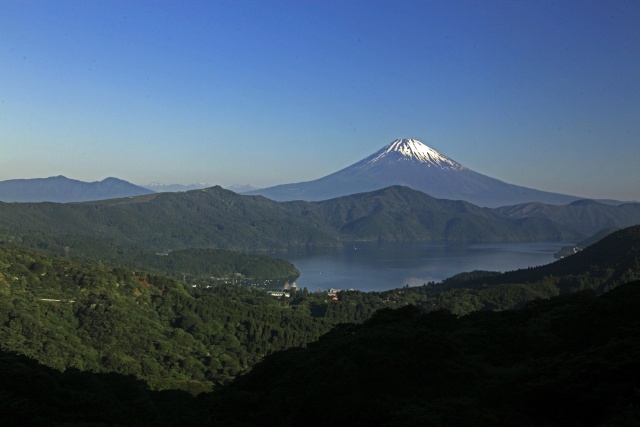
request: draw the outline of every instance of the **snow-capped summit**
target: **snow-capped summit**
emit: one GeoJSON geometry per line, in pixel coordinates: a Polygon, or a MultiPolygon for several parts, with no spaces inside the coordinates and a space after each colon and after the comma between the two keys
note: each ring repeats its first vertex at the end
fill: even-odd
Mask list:
{"type": "Polygon", "coordinates": [[[244,194],[259,194],[278,201],[295,200],[318,201],[348,195],[376,190],[395,185],[403,185],[423,192],[434,197],[443,199],[464,200],[480,206],[495,207],[535,201],[551,204],[565,204],[579,199],[578,197],[546,192],[514,185],[474,172],[415,139],[397,139],[373,154],[346,168],[316,180],[276,186],[248,192],[244,194]]]}
{"type": "Polygon", "coordinates": [[[416,139],[397,139],[377,152],[361,161],[362,165],[371,164],[385,159],[392,158],[398,161],[416,161],[424,164],[430,167],[435,166],[445,169],[463,169],[464,167],[460,164],[447,157],[416,139]]]}

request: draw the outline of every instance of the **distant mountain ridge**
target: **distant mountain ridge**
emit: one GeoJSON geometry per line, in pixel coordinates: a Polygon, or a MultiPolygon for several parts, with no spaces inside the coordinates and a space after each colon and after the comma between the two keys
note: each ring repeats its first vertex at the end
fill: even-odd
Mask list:
{"type": "Polygon", "coordinates": [[[149,184],[141,185],[141,187],[145,188],[154,192],[181,192],[185,191],[196,190],[206,188],[212,186],[207,183],[196,183],[184,185],[182,184],[165,184],[154,182],[149,184]]]}
{"type": "Polygon", "coordinates": [[[316,180],[275,186],[252,191],[245,193],[251,195],[262,195],[277,201],[300,200],[315,201],[376,190],[394,185],[404,185],[439,199],[462,200],[484,207],[495,207],[530,202],[538,202],[548,204],[565,204],[581,199],[580,197],[537,190],[507,183],[478,173],[443,155],[415,139],[397,139],[377,152],[346,168],[316,180]]]}
{"type": "Polygon", "coordinates": [[[60,175],[55,177],[26,179],[19,179],[0,181],[0,201],[7,202],[56,202],[60,203],[89,201],[110,199],[137,196],[153,193],[152,191],[117,178],[111,177],[95,182],[85,182],[72,179],[60,175]]]}

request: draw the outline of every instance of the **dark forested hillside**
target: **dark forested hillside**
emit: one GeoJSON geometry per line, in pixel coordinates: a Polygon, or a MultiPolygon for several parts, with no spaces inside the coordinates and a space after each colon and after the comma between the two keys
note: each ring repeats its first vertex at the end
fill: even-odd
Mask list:
{"type": "Polygon", "coordinates": [[[548,298],[562,294],[588,289],[601,293],[625,283],[640,279],[640,226],[634,226],[615,232],[580,252],[547,265],[504,273],[486,272],[479,271],[460,274],[447,279],[441,283],[410,289],[406,292],[420,293],[426,296],[426,301],[457,314],[465,314],[479,310],[503,310],[521,307],[531,300],[548,298]]]}
{"type": "Polygon", "coordinates": [[[153,427],[204,426],[209,425],[206,411],[193,396],[186,392],[177,390],[155,391],[149,390],[147,384],[130,376],[114,373],[96,373],[70,368],[63,372],[43,365],[23,355],[0,350],[0,418],[3,426],[146,426],[153,427]]]}
{"type": "MultiPolygon", "coordinates": [[[[508,283],[532,283],[546,279],[551,280],[564,278],[563,283],[568,286],[567,290],[577,290],[587,288],[602,292],[619,284],[640,279],[640,226],[633,226],[611,233],[598,242],[579,252],[550,264],[538,267],[519,270],[502,274],[489,279],[481,278],[475,281],[466,280],[459,283],[466,287],[472,284],[481,282],[491,285],[498,285],[508,283]],[[573,289],[568,284],[572,281],[574,285],[573,289]]],[[[456,281],[444,281],[451,283],[456,281]]],[[[565,289],[561,284],[560,288],[565,289]]]]}
{"type": "Polygon", "coordinates": [[[232,383],[195,398],[186,393],[174,391],[154,392],[130,376],[84,372],[73,368],[60,373],[17,354],[0,351],[0,416],[7,425],[33,425],[266,426],[343,424],[363,426],[443,426],[464,425],[487,426],[579,426],[583,427],[632,426],[640,423],[636,394],[640,385],[640,319],[636,313],[640,298],[640,281],[619,287],[599,297],[588,291],[533,303],[519,311],[481,312],[459,318],[442,310],[424,314],[411,305],[397,310],[382,310],[362,325],[341,325],[305,349],[293,349],[275,353],[232,383]]]}
{"type": "Polygon", "coordinates": [[[340,326],[305,349],[292,349],[272,355],[252,371],[212,396],[211,414],[217,425],[291,425],[322,426],[339,419],[342,425],[375,426],[631,426],[640,423],[637,400],[640,383],[640,317],[636,314],[640,300],[640,282],[633,282],[599,297],[588,291],[533,304],[520,311],[484,312],[458,318],[444,311],[422,314],[414,307],[381,311],[364,324],[340,326]]]}
{"type": "Polygon", "coordinates": [[[599,241],[603,238],[617,230],[619,228],[605,228],[591,236],[572,245],[563,247],[554,254],[554,258],[563,258],[570,255],[573,255],[575,252],[580,251],[589,246],[599,241]]]}

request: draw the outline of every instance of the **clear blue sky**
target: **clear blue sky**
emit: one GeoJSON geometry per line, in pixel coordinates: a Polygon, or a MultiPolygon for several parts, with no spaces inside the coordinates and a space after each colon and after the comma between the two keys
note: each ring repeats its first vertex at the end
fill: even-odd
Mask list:
{"type": "Polygon", "coordinates": [[[640,200],[640,0],[434,1],[372,0],[210,1],[91,1],[1,0],[0,5],[0,180],[60,175],[89,182],[113,176],[143,185],[150,182],[272,185],[319,178],[358,161],[397,138],[414,137],[473,170],[515,184],[582,196],[640,200]]]}

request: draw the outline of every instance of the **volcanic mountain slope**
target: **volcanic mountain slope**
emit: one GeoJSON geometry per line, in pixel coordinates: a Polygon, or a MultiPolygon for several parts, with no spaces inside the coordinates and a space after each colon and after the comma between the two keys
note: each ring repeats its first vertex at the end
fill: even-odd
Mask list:
{"type": "Polygon", "coordinates": [[[579,199],[579,197],[541,191],[506,183],[473,171],[445,156],[415,139],[397,139],[374,154],[346,168],[317,180],[276,186],[253,191],[245,194],[260,195],[279,201],[296,200],[314,201],[376,190],[394,185],[403,185],[423,192],[437,198],[468,201],[479,206],[494,207],[529,202],[540,202],[550,204],[565,204],[579,199]]]}
{"type": "Polygon", "coordinates": [[[110,177],[101,181],[91,182],[85,182],[68,178],[60,175],[55,177],[28,179],[19,179],[0,181],[0,201],[9,202],[73,202],[102,200],[143,195],[154,193],[152,191],[117,178],[110,177]]]}

